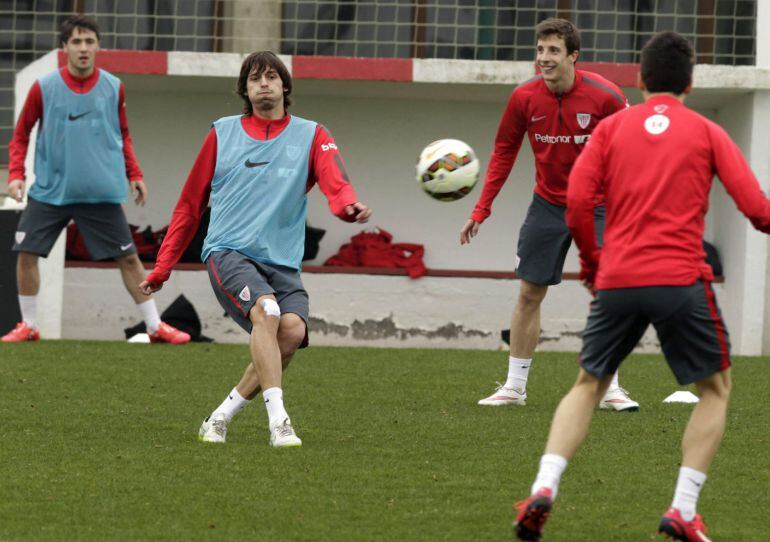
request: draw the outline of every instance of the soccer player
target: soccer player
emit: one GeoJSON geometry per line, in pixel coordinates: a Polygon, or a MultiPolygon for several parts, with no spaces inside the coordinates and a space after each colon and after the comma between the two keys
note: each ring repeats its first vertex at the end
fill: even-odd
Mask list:
{"type": "Polygon", "coordinates": [[[366,223],[372,211],[358,200],[333,137],[321,124],[288,114],[293,81],[285,65],[273,52],[254,52],[242,64],[236,92],[244,101],[243,115],[227,116],[214,122],[187,179],[159,253],[155,269],[140,286],[147,293],[160,289],[195,233],[202,214],[211,198],[211,219],[202,254],[216,296],[230,317],[250,335],[251,361],[238,384],[202,424],[198,436],[204,442],[225,442],[227,427],[233,417],[262,390],[269,420],[270,445],[274,447],[301,446],[283,402],[282,374],[296,350],[307,341],[308,297],[300,278],[307,201],[306,194],[316,182],[328,200],[332,213],[348,222],[366,223]]]}
{"type": "MultiPolygon", "coordinates": [[[[467,244],[478,234],[480,226],[490,215],[492,203],[506,181],[518,154],[524,135],[528,135],[536,163],[536,183],[533,199],[519,233],[516,274],[520,281],[519,297],[510,323],[510,350],[507,380],[492,395],[479,401],[479,405],[525,405],[527,379],[540,332],[540,308],[549,286],[561,283],[563,264],[572,239],[564,220],[568,177],[571,168],[599,121],[628,106],[626,99],[618,87],[597,74],[575,69],[580,49],[579,32],[571,22],[561,19],[546,19],[535,27],[537,42],[536,62],[541,74],[517,87],[513,92],[501,119],[483,190],[470,218],[461,229],[460,244],[467,244]]],[[[599,407],[617,411],[636,411],[639,407],[619,385],[616,375],[599,407]]],[[[604,209],[602,199],[598,197],[595,215],[599,240],[603,231],[604,209]]]]}
{"type": "Polygon", "coordinates": [[[96,260],[113,259],[117,262],[125,287],[135,302],[146,324],[151,341],[178,344],[189,342],[191,336],[160,321],[154,299],[147,299],[138,286],[144,275],[121,203],[127,199],[129,186],[136,204],[144,205],[148,196],[142,173],[136,160],[126,118],[124,86],[120,80],[106,71],[94,67],[100,36],[96,23],[89,18],[79,15],[68,18],[61,26],[60,43],[67,59],[66,66],[42,77],[34,83],[26,100],[9,146],[9,194],[19,202],[23,200],[26,180],[24,163],[33,126],[39,122],[35,153],[35,181],[29,189],[27,205],[20,219],[13,249],[17,253],[17,283],[22,321],[2,338],[3,342],[36,341],[41,337],[36,326],[40,280],[38,257],[47,257],[61,231],[71,220],[75,220],[91,256],[96,260]]]}
{"type": "Polygon", "coordinates": [[[567,222],[580,250],[582,280],[596,293],[585,328],[578,380],[557,408],[531,496],[522,503],[515,524],[519,539],[538,541],[567,463],[587,435],[593,410],[623,359],[629,354],[650,323],[654,326],[669,366],[680,384],[695,383],[700,397],[683,434],[681,466],[672,504],[661,520],[658,531],[677,540],[707,542],[705,526],[695,507],[708,469],[722,438],[731,386],[729,339],[711,284],[714,275],[706,261],[702,241],[712,179],[715,172],[741,212],[747,216],[756,229],[770,234],[770,205],[740,151],[721,127],[682,105],[686,94],[690,91],[695,54],[688,41],[674,32],[656,34],[641,51],[641,86],[646,102],[602,121],[573,168],[569,180],[567,222]],[[595,241],[593,201],[600,192],[606,197],[606,224],[603,247],[599,250],[595,241]]]}

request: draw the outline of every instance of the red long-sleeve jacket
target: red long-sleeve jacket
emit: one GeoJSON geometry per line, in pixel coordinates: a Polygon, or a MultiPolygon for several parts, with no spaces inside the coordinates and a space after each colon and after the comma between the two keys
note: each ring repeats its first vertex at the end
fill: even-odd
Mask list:
{"type": "MultiPolygon", "coordinates": [[[[28,150],[31,132],[36,122],[40,121],[42,128],[43,118],[43,97],[39,82],[36,81],[31,88],[24,105],[9,144],[9,174],[8,181],[17,180],[26,180],[25,161],[28,150]]],[[[125,91],[124,86],[121,82],[118,104],[119,121],[123,142],[123,152],[125,160],[127,178],[131,181],[143,180],[143,175],[136,158],[128,126],[125,103],[125,91]]],[[[64,66],[60,71],[63,79],[68,88],[77,94],[86,94],[95,86],[99,78],[99,70],[94,70],[93,74],[85,78],[76,78],[64,66]]]]}
{"type": "MultiPolygon", "coordinates": [[[[216,168],[217,146],[216,132],[212,127],[206,138],[190,172],[172,216],[171,222],[158,255],[154,269],[147,279],[152,284],[159,285],[167,280],[173,268],[196,233],[201,218],[208,204],[213,176],[216,168]]],[[[309,170],[306,188],[308,192],[316,183],[328,200],[331,213],[346,221],[354,220],[345,213],[345,207],[358,201],[335,141],[329,132],[319,123],[316,130],[309,157],[309,170]]],[[[242,117],[241,122],[246,133],[254,139],[267,140],[277,137],[288,125],[290,118],[288,114],[278,120],[265,120],[255,116],[242,117]]]]}
{"type": "Polygon", "coordinates": [[[536,164],[535,192],[550,202],[562,206],[566,205],[567,182],[570,170],[600,120],[628,106],[626,99],[619,87],[597,74],[576,69],[574,84],[568,92],[558,95],[548,89],[541,75],[518,86],[512,93],[499,125],[482,192],[470,218],[480,223],[490,216],[493,201],[506,181],[518,154],[525,134],[529,137],[536,164]]]}
{"type": "Polygon", "coordinates": [[[660,95],[601,122],[573,168],[569,180],[566,220],[580,252],[582,278],[594,284],[598,290],[632,287],[689,285],[700,279],[713,281],[713,273],[705,261],[702,241],[713,176],[717,175],[741,212],[748,217],[755,228],[770,234],[770,202],[764,195],[740,150],[721,127],[689,109],[673,96],[660,95]],[[602,251],[596,246],[593,203],[598,193],[605,194],[606,217],[602,251]]]}

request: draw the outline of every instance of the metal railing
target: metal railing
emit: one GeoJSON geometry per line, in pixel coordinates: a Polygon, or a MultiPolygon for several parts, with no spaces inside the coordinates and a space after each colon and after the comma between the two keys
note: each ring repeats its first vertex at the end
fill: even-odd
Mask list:
{"type": "Polygon", "coordinates": [[[478,60],[532,60],[534,43],[533,27],[544,18],[557,16],[573,20],[581,30],[581,60],[626,63],[638,61],[638,53],[645,41],[659,30],[675,30],[687,36],[695,45],[699,62],[732,65],[751,65],[755,64],[757,0],[341,0],[331,1],[309,0],[282,1],[274,0],[0,0],[0,165],[7,162],[7,147],[13,128],[13,86],[15,73],[43,54],[57,47],[58,27],[63,19],[76,11],[93,16],[101,27],[103,48],[172,51],[243,52],[269,48],[285,54],[378,57],[473,59],[478,60]]]}

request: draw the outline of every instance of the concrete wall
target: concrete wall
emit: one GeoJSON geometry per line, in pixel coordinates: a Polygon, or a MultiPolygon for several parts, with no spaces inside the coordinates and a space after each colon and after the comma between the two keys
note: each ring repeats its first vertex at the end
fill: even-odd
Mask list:
{"type": "MultiPolygon", "coordinates": [[[[508,84],[404,83],[302,79],[295,82],[293,113],[324,123],[335,136],[361,198],[376,210],[372,223],[393,232],[397,241],[419,242],[426,246],[426,263],[430,268],[512,270],[518,230],[532,195],[534,167],[531,151],[525,143],[510,179],[496,201],[493,215],[470,246],[459,247],[458,233],[479,194],[480,186],[465,200],[440,204],[423,194],[414,181],[414,163],[422,147],[436,138],[456,137],[472,145],[486,167],[499,118],[512,87],[508,84]]],[[[425,278],[413,281],[403,277],[305,274],[305,280],[312,297],[313,341],[317,343],[496,348],[500,329],[506,328],[519,283],[499,280],[446,278],[425,278]]],[[[213,119],[240,111],[241,103],[233,94],[234,77],[124,75],[132,135],[151,193],[148,207],[126,206],[130,222],[157,228],[167,224],[183,182],[213,119]]],[[[756,354],[768,343],[764,313],[770,299],[766,291],[767,240],[753,232],[720,187],[716,188],[706,234],[723,254],[727,278],[720,301],[733,337],[734,353],[756,354]]],[[[64,315],[61,333],[66,338],[104,337],[119,338],[121,329],[137,319],[115,271],[68,269],[63,275],[60,270],[42,280],[63,280],[64,315]]],[[[767,182],[767,139],[760,130],[770,112],[766,91],[742,88],[731,75],[725,88],[698,89],[687,103],[725,126],[767,182]]],[[[543,312],[543,348],[574,349],[587,312],[588,297],[578,283],[567,281],[549,294],[543,312]]],[[[159,299],[162,307],[179,291],[188,294],[203,315],[210,334],[220,340],[243,340],[243,336],[229,328],[211,294],[205,272],[178,272],[159,299]]],[[[315,264],[321,263],[362,227],[343,223],[329,214],[324,199],[316,189],[310,196],[309,224],[328,230],[315,264]]],[[[565,271],[578,271],[574,249],[566,260],[565,271]]],[[[641,99],[635,90],[625,88],[633,104],[641,99]]],[[[644,345],[654,348],[654,341],[648,337],[644,345]]]]}

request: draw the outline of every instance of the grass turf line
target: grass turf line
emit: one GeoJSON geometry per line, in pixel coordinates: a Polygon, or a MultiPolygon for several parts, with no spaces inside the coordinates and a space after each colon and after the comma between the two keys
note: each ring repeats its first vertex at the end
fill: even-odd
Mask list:
{"type": "MultiPolygon", "coordinates": [[[[492,391],[491,383],[505,374],[506,354],[486,351],[313,348],[299,352],[285,379],[285,401],[304,446],[290,451],[269,449],[265,408],[258,400],[232,422],[224,447],[196,442],[198,425],[239,379],[248,357],[245,346],[219,345],[153,346],[98,342],[48,342],[0,346],[0,414],[4,423],[0,460],[4,466],[0,500],[0,540],[158,540],[243,538],[294,540],[464,540],[511,539],[512,502],[528,495],[554,408],[576,377],[575,353],[538,353],[532,369],[527,407],[481,407],[474,403],[492,391]]],[[[621,369],[621,382],[643,406],[637,414],[596,412],[590,437],[568,467],[544,540],[549,541],[650,540],[672,495],[680,457],[679,442],[692,406],[661,404],[662,399],[677,388],[661,356],[632,356],[621,369]]],[[[737,358],[733,396],[725,439],[698,504],[716,540],[760,540],[767,535],[764,513],[770,503],[765,489],[770,485],[767,429],[770,419],[764,393],[770,370],[767,358],[737,358]]]]}

